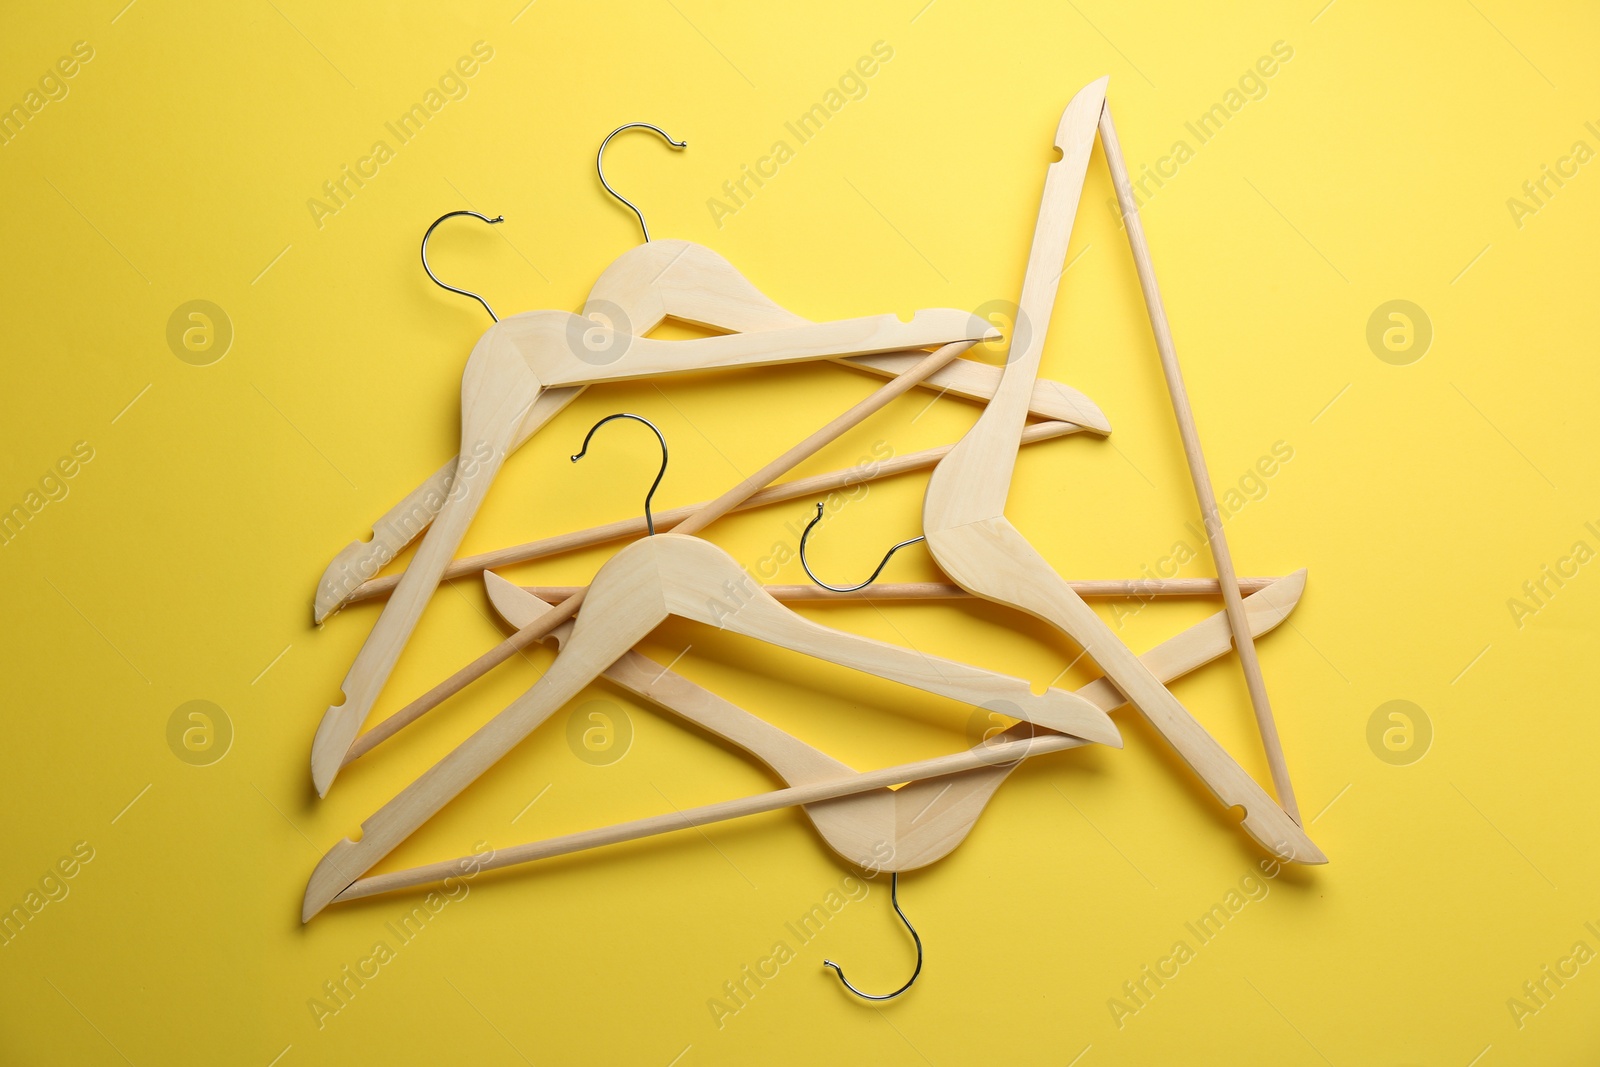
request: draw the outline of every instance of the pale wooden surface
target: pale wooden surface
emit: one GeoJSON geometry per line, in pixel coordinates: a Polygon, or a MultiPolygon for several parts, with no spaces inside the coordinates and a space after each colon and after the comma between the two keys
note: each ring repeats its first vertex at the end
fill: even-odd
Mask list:
{"type": "MultiPolygon", "coordinates": [[[[641,337],[670,317],[720,331],[755,332],[804,325],[808,321],[772,302],[726,260],[705,246],[682,241],[658,240],[628,250],[611,263],[591,290],[584,312],[601,320],[623,316],[628,330],[641,337]]],[[[459,458],[454,458],[375,523],[371,540],[347,544],[330,563],[319,581],[313,607],[314,622],[320,623],[350,601],[350,593],[395,558],[434,519],[448,490],[459,458]]],[[[1060,382],[1037,381],[1030,410],[1037,418],[1072,422],[1077,428],[1109,434],[1111,428],[1100,409],[1084,394],[1060,382]]],[[[987,401],[1000,381],[1000,368],[963,360],[941,369],[924,384],[930,389],[987,401]]],[[[584,390],[583,385],[546,389],[525,418],[510,447],[513,452],[584,390]]],[[[839,363],[893,378],[915,363],[922,353],[838,357],[839,363]]]]}
{"type": "Polygon", "coordinates": [[[311,757],[312,778],[319,795],[325,796],[473,518],[520,425],[545,387],[555,384],[577,385],[695,369],[794,362],[852,354],[909,349],[950,342],[974,342],[998,333],[969,314],[949,309],[918,310],[907,324],[890,315],[781,328],[765,332],[676,341],[624,337],[625,347],[603,366],[580,358],[570,338],[585,320],[567,312],[531,311],[496,322],[476,343],[463,377],[460,461],[444,505],[341,685],[343,700],[327,709],[315,735],[311,757]]]}
{"type": "MultiPolygon", "coordinates": [[[[456,559],[445,570],[444,579],[478,575],[481,571],[548,557],[620,539],[642,536],[648,531],[643,516],[638,516],[590,528],[456,559]]],[[[944,445],[890,458],[866,468],[858,466],[770,486],[750,496],[734,510],[741,511],[769,504],[818,495],[910,471],[931,468],[953,447],[944,445]]],[[[347,604],[389,596],[399,583],[401,574],[371,579],[361,584],[348,596],[347,604]]],[[[1023,444],[1049,440],[1078,432],[1083,428],[1073,423],[1057,421],[1031,424],[1024,430],[1023,444]]],[[[655,528],[662,533],[708,505],[710,501],[654,512],[655,528]]]]}
{"type": "Polygon", "coordinates": [[[1204,455],[1142,224],[1108,103],[1102,110],[1099,126],[1102,145],[1116,192],[1182,443],[1220,583],[1223,599],[1280,805],[1298,823],[1301,818],[1256,650],[1250,636],[1231,554],[1204,455]]]}
{"type": "MultiPolygon", "coordinates": [[[[866,589],[840,593],[813,584],[763,585],[764,592],[781,602],[839,603],[871,601],[970,599],[973,595],[958,585],[945,582],[876,582],[866,589]]],[[[1074,580],[1067,583],[1080,596],[1086,598],[1123,598],[1144,599],[1213,596],[1220,592],[1219,580],[1204,578],[1177,578],[1173,579],[1120,579],[1074,580]]],[[[578,593],[583,586],[520,586],[523,591],[550,604],[558,603],[578,593]]],[[[1266,588],[1280,578],[1246,577],[1236,579],[1242,595],[1248,595],[1266,588]]]]}
{"type": "MultiPolygon", "coordinates": [[[[828,628],[798,615],[765,595],[733,558],[708,542],[678,533],[659,534],[626,546],[602,567],[583,598],[585,605],[563,651],[529,691],[508,706],[362,824],[360,842],[344,838],[329,850],[308,881],[302,918],[309,919],[556,711],[671,615],[691,619],[979,707],[997,707],[1005,713],[1063,733],[1120,747],[1120,736],[1102,708],[1060,689],[1033,695],[1029,682],[828,628]],[[742,598],[730,607],[725,600],[729,582],[742,598]]],[[[550,631],[564,619],[561,606],[543,613],[550,625],[533,624],[519,632],[550,631]]]]}
{"type": "Polygon", "coordinates": [[[976,595],[1029,612],[1064,631],[1101,668],[1225,806],[1245,808],[1244,829],[1272,853],[1300,862],[1321,863],[1327,859],[1296,822],[1255,783],[1004,517],[1029,392],[1038,371],[1083,184],[1103,110],[1107,79],[1103,78],[1080,90],[1064,111],[1054,142],[1063,157],[1049,166],[1020,301],[1019,321],[1030,324],[1023,349],[1009,355],[1000,388],[974,426],[931,475],[924,508],[924,529],[931,554],[950,578],[976,595]]]}
{"type": "MultiPolygon", "coordinates": [[[[951,767],[950,756],[863,775],[632,651],[605,672],[611,680],[748,751],[794,786],[828,787],[824,796],[786,790],[595,830],[501,850],[477,869],[494,869],[798,804],[830,847],[847,861],[869,870],[906,871],[937,861],[964,840],[991,795],[1025,756],[1080,746],[1080,739],[1031,734],[1032,727],[1022,723],[956,758],[1004,747],[1005,762],[981,764],[931,777],[926,766],[951,767]],[[885,787],[907,781],[898,791],[885,787]]],[[[1231,637],[1225,617],[1219,613],[1189,628],[1140,656],[1146,666],[1165,683],[1228,653],[1231,637]]],[[[436,882],[460,871],[465,858],[357,879],[334,899],[346,901],[436,882]]],[[[1304,569],[1277,581],[1245,602],[1254,637],[1275,628],[1294,609],[1304,588],[1304,569]]],[[[486,574],[492,600],[514,626],[524,626],[546,608],[496,575],[486,574]]],[[[1109,713],[1124,703],[1120,691],[1102,678],[1077,691],[1109,713]]]]}

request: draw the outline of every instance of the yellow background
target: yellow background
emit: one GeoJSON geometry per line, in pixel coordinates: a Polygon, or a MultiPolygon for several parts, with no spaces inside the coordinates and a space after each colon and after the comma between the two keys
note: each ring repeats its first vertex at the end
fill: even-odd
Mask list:
{"type": "MultiPolygon", "coordinates": [[[[296,0],[218,5],[113,2],[10,11],[0,43],[0,102],[18,101],[80,39],[95,56],[0,154],[7,347],[0,505],[18,504],[79,440],[95,455],[0,553],[6,599],[3,906],[18,905],[80,840],[95,854],[0,954],[0,1058],[9,1063],[637,1063],[840,1062],[1574,1064],[1600,1059],[1600,965],[1590,963],[1518,1027],[1506,1002],[1600,927],[1595,717],[1578,665],[1596,637],[1600,566],[1589,564],[1519,628],[1506,603],[1600,521],[1593,457],[1595,164],[1517,227],[1505,203],[1599,121],[1592,7],[1463,0],[1229,5],[827,3],[788,10],[701,0],[594,6],[559,0],[348,9],[296,0]],[[1242,573],[1311,572],[1305,599],[1261,653],[1305,817],[1331,864],[1282,875],[1120,1028],[1108,1005],[1261,859],[1143,723],[1121,713],[1127,748],[1045,756],[1013,775],[956,854],[903,880],[901,900],[927,942],[927,971],[909,996],[880,1007],[854,1002],[820,966],[829,955],[868,989],[899,984],[911,950],[878,882],[719,1029],[707,1004],[848,873],[793,811],[483,877],[402,947],[385,927],[420,901],[414,893],[335,907],[302,928],[300,892],[319,854],[536,678],[549,650],[501,670],[314,798],[306,764],[312,732],[378,611],[369,603],[311,627],[309,599],[324,563],[455,449],[459,372],[487,318],[421,275],[415,243],[434,216],[465,206],[508,216],[499,232],[458,221],[438,234],[436,268],[502,311],[574,307],[638,228],[593,176],[594,147],[618,123],[652,120],[690,143],[680,154],[639,133],[616,140],[608,169],[661,235],[707,242],[785,306],[819,319],[1016,298],[1058,113],[1079,86],[1104,73],[1131,168],[1154,162],[1278,40],[1294,56],[1143,211],[1216,484],[1231,486],[1280,440],[1295,453],[1228,528],[1242,573]],[[494,57],[338,214],[315,224],[306,203],[480,40],[494,57]],[[706,204],[881,39],[895,56],[756,196],[718,228],[706,204]],[[194,298],[223,307],[236,335],[221,361],[193,367],[167,347],[168,316],[194,298]],[[1394,298],[1423,307],[1435,336],[1421,361],[1391,366],[1367,347],[1368,316],[1394,298]],[[234,734],[221,761],[193,767],[168,748],[168,718],[196,698],[222,707],[234,734]],[[1424,759],[1392,766],[1368,746],[1368,718],[1390,699],[1415,702],[1434,732],[1424,759]],[[382,939],[397,957],[321,1026],[307,1003],[382,939]]],[[[1067,577],[1131,576],[1163,555],[1197,515],[1130,258],[1096,151],[1043,369],[1094,397],[1116,433],[1029,446],[1017,470],[1009,514],[1067,577]]],[[[656,420],[674,449],[660,506],[710,497],[870,390],[872,381],[827,365],[595,388],[509,463],[465,544],[479,550],[634,514],[656,460],[648,433],[613,427],[580,469],[565,460],[600,415],[626,409],[656,420]]],[[[600,682],[588,693],[632,724],[631,750],[607,767],[574,758],[559,714],[385,863],[383,870],[773,788],[754,765],[600,682]]],[[[693,678],[862,768],[936,755],[966,744],[965,725],[911,693],[685,624],[668,624],[645,648],[693,678]]],[[[1048,682],[1077,654],[1059,634],[997,607],[947,604],[810,609],[837,626],[1048,682]]],[[[500,638],[477,581],[438,595],[377,708],[384,714],[500,638]]],[[[883,482],[823,527],[817,564],[843,581],[917,526],[924,477],[883,482]]],[[[917,392],[805,465],[807,473],[955,440],[977,408],[917,392]]],[[[1259,781],[1267,774],[1237,665],[1225,660],[1178,684],[1177,693],[1259,781]]],[[[719,523],[709,537],[751,565],[811,511],[802,500],[719,523]]],[[[1163,602],[1120,625],[1142,650],[1215,608],[1163,602]]],[[[598,550],[507,572],[527,581],[583,583],[607,556],[598,550]]],[[[890,581],[936,576],[922,548],[891,565],[890,581]]]]}

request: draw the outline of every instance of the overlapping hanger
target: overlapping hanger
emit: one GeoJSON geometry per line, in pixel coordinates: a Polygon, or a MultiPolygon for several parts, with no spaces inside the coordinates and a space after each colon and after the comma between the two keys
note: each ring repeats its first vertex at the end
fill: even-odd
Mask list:
{"type": "MultiPolygon", "coordinates": [[[[639,209],[615,192],[603,174],[603,155],[606,144],[621,131],[637,127],[652,130],[672,145],[682,144],[651,123],[629,123],[608,134],[596,155],[596,171],[607,191],[638,215],[647,241],[624,252],[606,268],[590,291],[582,314],[591,343],[603,352],[615,345],[617,336],[645,335],[670,318],[714,330],[747,333],[805,325],[809,321],[777,304],[714,250],[700,244],[672,239],[651,239],[639,209]]],[[[319,623],[356,598],[354,594],[429,526],[449,494],[459,458],[454,457],[373,524],[371,540],[350,543],[331,560],[318,583],[313,618],[319,623]]],[[[1071,386],[1041,378],[1032,391],[1029,410],[1039,419],[1070,424],[1071,429],[1109,434],[1110,425],[1093,401],[1071,386]]],[[[1000,381],[1000,368],[965,360],[940,369],[925,385],[942,393],[987,401],[1000,381]]],[[[510,446],[513,452],[582,392],[584,385],[545,390],[525,416],[510,446]]],[[[891,378],[915,363],[915,354],[839,357],[837,362],[891,378]]],[[[483,302],[479,295],[446,284],[445,288],[483,302]]],[[[467,213],[491,221],[474,212],[453,212],[445,218],[467,213]]],[[[481,565],[462,572],[476,574],[481,565]]]]}
{"type": "MultiPolygon", "coordinates": [[[[307,885],[301,918],[307,921],[329,904],[434,882],[460,870],[460,859],[377,875],[371,868],[588,683],[601,676],[762,761],[787,784],[779,790],[498,850],[480,869],[495,869],[791,806],[800,806],[828,847],[852,865],[891,873],[893,906],[917,943],[917,971],[893,994],[864,994],[830,961],[846,989],[869,1000],[889,999],[908,989],[922,968],[922,941],[899,906],[897,874],[936,862],[964,840],[994,792],[1023,758],[1097,742],[1121,746],[1106,713],[1131,703],[1227,807],[1243,807],[1245,831],[1283,861],[1327,862],[1300,826],[1253,643],[1292,612],[1304,588],[1304,570],[1280,579],[1236,579],[1109,111],[1104,77],[1081,90],[1064,111],[1054,139],[1062,158],[1049,166],[1019,306],[1020,331],[1002,369],[952,361],[978,338],[950,338],[938,352],[850,358],[896,379],[719,498],[681,511],[675,533],[660,533],[647,499],[644,518],[490,554],[498,564],[641,533],[654,534],[618,550],[586,588],[544,589],[544,599],[485,570],[484,584],[497,613],[517,630],[512,637],[340,753],[345,762],[375,745],[523,646],[548,637],[561,651],[536,684],[362,824],[361,840],[343,839],[326,853],[307,885]],[[1026,425],[1031,412],[1080,428],[1100,414],[1037,380],[1044,339],[1097,131],[1105,147],[1219,575],[1216,581],[1068,583],[1004,516],[1017,448],[1041,428],[1026,425]],[[824,586],[801,556],[806,572],[823,589],[760,587],[728,554],[693,535],[717,518],[763,497],[789,500],[804,493],[765,485],[915,384],[942,382],[952,392],[958,379],[990,402],[963,440],[918,464],[934,467],[924,504],[923,535],[897,543],[867,580],[849,588],[824,586]],[[641,655],[632,647],[669,615],[695,620],[979,706],[1002,707],[1020,723],[966,751],[862,773],[641,655]],[[1026,682],[831,629],[784,608],[779,600],[954,596],[963,591],[1047,620],[1076,642],[1106,675],[1072,693],[1053,689],[1035,696],[1026,682]],[[1168,681],[1238,650],[1282,805],[1274,802],[1169,692],[1168,681]],[[1225,609],[1137,656],[1083,602],[1086,595],[1212,592],[1223,595],[1225,609]],[[923,538],[937,563],[955,582],[870,587],[894,551],[923,538]]],[[[647,243],[611,265],[585,310],[598,316],[624,301],[652,316],[776,335],[785,358],[838,358],[863,338],[826,330],[791,336],[809,325],[763,297],[713,252],[681,242],[652,242],[638,208],[619,196],[638,215],[647,243]],[[751,319],[738,327],[709,321],[707,303],[729,299],[751,319]]],[[[527,407],[494,423],[502,460],[536,403],[560,389],[612,378],[577,375],[547,348],[548,333],[529,325],[473,352],[532,346],[491,377],[527,407]]],[[[760,365],[769,349],[748,339],[717,354],[688,353],[695,366],[760,365]]],[[[390,594],[390,604],[415,601],[414,563],[397,582],[344,589],[338,602],[390,594]]],[[[482,561],[449,561],[450,548],[428,558],[431,583],[482,561]]],[[[482,481],[460,464],[450,492],[481,500],[482,481]]],[[[647,353],[633,369],[650,375],[680,369],[663,353],[647,353]]],[[[447,503],[429,536],[462,526],[447,503]]]]}

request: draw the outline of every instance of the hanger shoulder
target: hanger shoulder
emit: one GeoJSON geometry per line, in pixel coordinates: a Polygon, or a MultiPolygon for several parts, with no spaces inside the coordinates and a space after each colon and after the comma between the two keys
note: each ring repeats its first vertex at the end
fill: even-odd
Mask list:
{"type": "Polygon", "coordinates": [[[651,540],[660,542],[661,579],[669,610],[675,614],[972,705],[997,707],[1009,714],[1061,732],[1120,747],[1120,737],[1103,713],[1064,691],[1052,689],[1035,696],[1025,681],[820,625],[788,609],[773,598],[722,550],[701,539],[662,533],[651,540]]]}
{"type": "Polygon", "coordinates": [[[320,795],[326,795],[352,742],[382,690],[506,454],[517,425],[538,394],[538,384],[516,353],[491,329],[476,346],[463,375],[461,448],[449,491],[438,516],[353,663],[341,687],[344,701],[327,709],[314,738],[311,761],[313,781],[320,795]]]}
{"type": "Polygon", "coordinates": [[[1049,166],[1026,269],[1017,319],[1001,385],[976,424],[939,465],[930,480],[924,506],[924,528],[927,533],[1003,514],[1031,394],[1037,377],[1046,336],[1105,97],[1107,78],[1102,78],[1081,89],[1065,109],[1054,142],[1063,157],[1049,166]]]}
{"type": "MultiPolygon", "coordinates": [[[[331,561],[319,582],[314,603],[314,621],[319,624],[349,603],[357,590],[430,526],[448,498],[459,460],[458,454],[404,498],[372,526],[372,540],[350,543],[331,561]]],[[[515,451],[583,392],[584,387],[565,387],[542,390],[519,424],[507,452],[515,451]]]]}
{"type": "Polygon", "coordinates": [[[703,327],[732,332],[751,332],[804,324],[806,320],[780,306],[760,290],[724,257],[701,243],[658,238],[628,250],[610,264],[591,289],[585,312],[638,307],[660,312],[657,321],[641,327],[636,321],[634,332],[641,335],[668,317],[703,327]]]}
{"type": "Polygon", "coordinates": [[[587,601],[596,614],[584,614],[575,622],[568,646],[529,689],[362,823],[361,840],[340,839],[325,855],[309,879],[303,905],[303,922],[308,920],[412,833],[665,619],[667,612],[657,584],[653,582],[654,560],[648,540],[621,550],[598,574],[587,601]]]}

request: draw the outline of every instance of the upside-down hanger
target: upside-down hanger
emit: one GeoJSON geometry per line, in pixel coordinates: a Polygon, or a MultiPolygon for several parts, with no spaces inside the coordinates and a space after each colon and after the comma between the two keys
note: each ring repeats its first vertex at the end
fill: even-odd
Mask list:
{"type": "Polygon", "coordinates": [[[1031,383],[1038,372],[1044,341],[1097,128],[1102,128],[1107,78],[1081,89],[1064,111],[1053,141],[1063,157],[1049,166],[1020,301],[1021,315],[1037,325],[1019,350],[1008,354],[1001,387],[971,430],[934,469],[925,498],[923,527],[929,550],[949,578],[980,597],[1021,609],[1054,625],[1070,636],[1125,694],[1225,806],[1245,808],[1244,828],[1256,841],[1282,858],[1308,864],[1327,860],[1294,818],[1269,797],[1067,584],[1004,515],[1031,383]]]}
{"type": "Polygon", "coordinates": [[[889,315],[679,341],[617,335],[617,346],[599,362],[579,339],[589,327],[587,320],[563,311],[525,312],[497,322],[475,344],[463,376],[461,396],[461,451],[446,500],[340,687],[345,700],[328,708],[318,728],[311,753],[312,778],[319,794],[326,795],[350,747],[382,689],[529,412],[546,389],[699,370],[792,363],[846,355],[922,348],[949,342],[985,340],[996,331],[966,312],[941,309],[916,311],[909,324],[889,315]]]}
{"type": "MultiPolygon", "coordinates": [[[[1120,737],[1098,706],[1054,688],[1036,696],[1026,681],[917,653],[811,622],[768,597],[731,556],[707,542],[677,532],[649,537],[625,547],[602,567],[584,595],[574,596],[498,647],[520,648],[547,634],[586,603],[565,649],[534,686],[363,823],[361,841],[341,840],[328,851],[308,881],[302,917],[310,919],[563,704],[671,615],[694,620],[981,707],[999,700],[1015,716],[1079,738],[1120,746],[1120,737]],[[724,601],[731,585],[740,600],[730,609],[724,601]]],[[[771,480],[873,411],[871,397],[779,457],[679,529],[694,531],[723,515],[755,486],[771,480]]],[[[909,389],[917,372],[924,375],[968,345],[952,343],[873,395],[909,389]]]]}
{"type": "MultiPolygon", "coordinates": [[[[605,335],[647,335],[669,317],[721,331],[755,332],[804,325],[808,321],[776,304],[722,257],[705,246],[684,241],[650,240],[641,212],[613,190],[603,173],[603,152],[611,137],[635,126],[653,130],[674,146],[681,144],[654,125],[633,122],[611,131],[595,156],[597,174],[606,190],[638,215],[647,242],[623,253],[600,276],[587,299],[583,315],[605,335]]],[[[319,623],[350,602],[353,591],[387,564],[431,523],[448,495],[459,457],[451,460],[374,524],[372,540],[350,543],[332,559],[319,582],[314,602],[314,621],[319,623]]],[[[1068,385],[1041,379],[1031,393],[1030,410],[1039,419],[1064,421],[1095,433],[1110,433],[1109,423],[1090,399],[1068,385]]],[[[938,372],[928,384],[929,388],[987,401],[1000,381],[999,368],[962,360],[938,372]]],[[[584,385],[545,390],[524,417],[509,448],[513,452],[582,392],[584,385]]],[[[919,358],[912,354],[839,357],[842,363],[893,378],[919,358]]],[[[477,295],[446,286],[481,301],[477,295]]]]}

